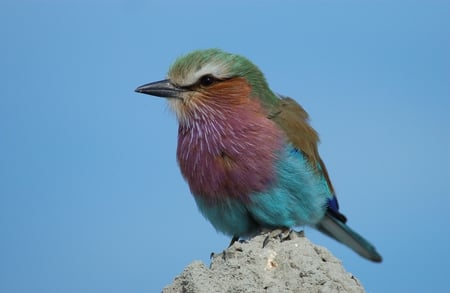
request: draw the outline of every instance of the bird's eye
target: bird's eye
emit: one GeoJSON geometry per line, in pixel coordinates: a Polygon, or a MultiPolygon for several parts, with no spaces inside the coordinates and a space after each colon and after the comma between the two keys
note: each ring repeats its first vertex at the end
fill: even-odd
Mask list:
{"type": "Polygon", "coordinates": [[[200,85],[205,86],[209,86],[216,82],[217,80],[214,76],[207,74],[209,75],[205,75],[200,78],[200,85]]]}

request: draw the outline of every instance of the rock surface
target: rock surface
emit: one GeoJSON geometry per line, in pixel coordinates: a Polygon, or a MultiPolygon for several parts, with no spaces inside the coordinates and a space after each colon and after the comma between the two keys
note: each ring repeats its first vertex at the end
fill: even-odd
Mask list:
{"type": "Polygon", "coordinates": [[[307,238],[291,233],[290,239],[282,241],[278,238],[270,239],[263,249],[263,243],[267,235],[259,235],[245,242],[236,242],[222,253],[213,255],[209,269],[201,261],[195,261],[188,265],[181,274],[175,278],[174,282],[163,289],[163,293],[173,293],[177,292],[190,293],[233,292],[330,292],[365,292],[363,287],[353,275],[345,271],[340,261],[336,258],[326,249],[312,244],[307,238]]]}

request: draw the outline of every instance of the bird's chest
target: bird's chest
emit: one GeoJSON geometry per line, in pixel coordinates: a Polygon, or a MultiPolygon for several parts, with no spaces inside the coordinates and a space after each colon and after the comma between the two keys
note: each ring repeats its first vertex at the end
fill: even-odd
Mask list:
{"type": "Polygon", "coordinates": [[[275,181],[276,174],[274,169],[278,153],[282,146],[281,132],[268,119],[237,126],[209,122],[205,123],[199,122],[189,127],[180,126],[178,139],[177,158],[182,174],[187,181],[194,196],[203,198],[207,202],[213,204],[224,199],[231,198],[247,201],[251,194],[265,190],[275,181]]]}

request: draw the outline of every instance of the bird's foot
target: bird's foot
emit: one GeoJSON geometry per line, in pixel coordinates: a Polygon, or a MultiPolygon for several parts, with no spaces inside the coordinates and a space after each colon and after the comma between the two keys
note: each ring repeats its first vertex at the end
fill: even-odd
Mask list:
{"type": "MultiPolygon", "coordinates": [[[[227,249],[231,247],[235,242],[244,243],[248,241],[244,239],[240,239],[240,237],[235,235],[236,236],[233,236],[227,248],[222,252],[223,258],[226,255],[227,249]]],[[[212,252],[210,254],[210,260],[216,256],[216,253],[212,252]]],[[[238,247],[235,249],[238,251],[242,251],[242,248],[238,247]]]]}
{"type": "Polygon", "coordinates": [[[232,238],[228,247],[231,247],[235,242],[239,240],[239,236],[235,235],[232,237],[232,238]]]}
{"type": "Polygon", "coordinates": [[[281,229],[276,229],[269,232],[263,242],[263,249],[268,244],[271,239],[276,238],[277,238],[282,242],[289,240],[295,239],[297,237],[304,237],[304,231],[301,231],[297,232],[293,230],[287,228],[283,229],[279,228],[281,229]]]}

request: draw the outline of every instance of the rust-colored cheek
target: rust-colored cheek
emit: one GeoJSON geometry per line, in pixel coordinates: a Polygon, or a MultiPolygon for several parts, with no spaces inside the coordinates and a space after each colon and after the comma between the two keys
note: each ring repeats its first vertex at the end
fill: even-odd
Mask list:
{"type": "Polygon", "coordinates": [[[223,108],[231,110],[238,106],[242,106],[249,103],[250,98],[251,88],[245,79],[241,78],[233,78],[228,80],[224,80],[207,87],[199,87],[186,95],[183,101],[175,101],[171,104],[171,108],[178,114],[178,117],[182,118],[180,121],[191,118],[192,119],[196,113],[198,114],[199,109],[205,109],[205,105],[209,110],[215,110],[223,108]]]}
{"type": "Polygon", "coordinates": [[[199,92],[200,94],[200,98],[207,99],[211,102],[216,102],[218,103],[223,102],[229,105],[237,105],[245,103],[248,101],[251,92],[251,88],[245,79],[241,78],[232,78],[232,79],[221,81],[206,88],[202,88],[199,92]]]}

